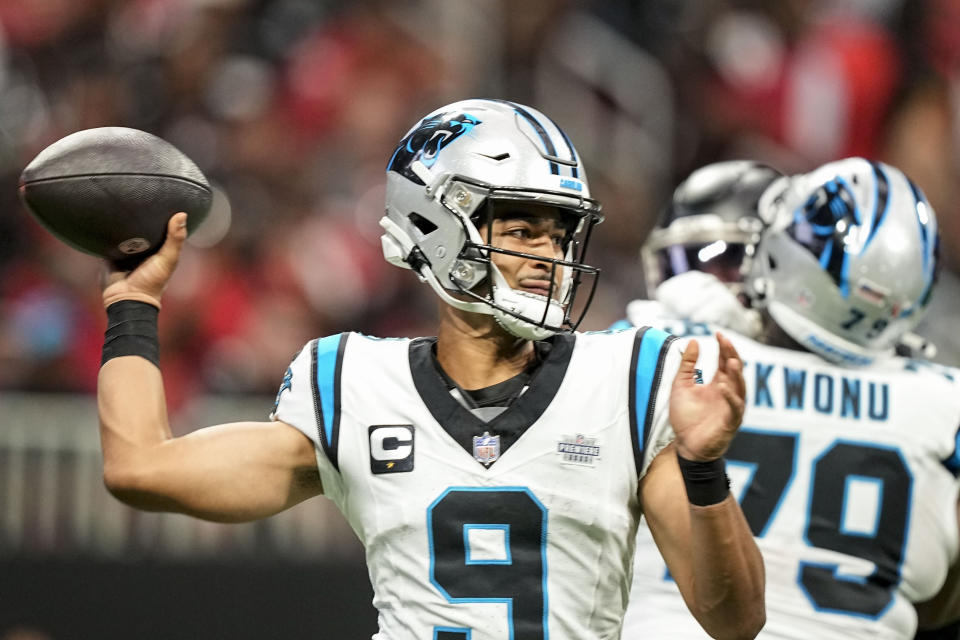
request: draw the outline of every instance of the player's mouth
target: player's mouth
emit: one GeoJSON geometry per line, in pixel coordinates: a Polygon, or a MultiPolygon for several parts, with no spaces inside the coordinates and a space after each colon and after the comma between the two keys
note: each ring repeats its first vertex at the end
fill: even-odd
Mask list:
{"type": "Polygon", "coordinates": [[[522,279],[519,284],[519,289],[526,292],[542,296],[547,299],[551,292],[551,282],[549,279],[531,278],[522,279]]]}

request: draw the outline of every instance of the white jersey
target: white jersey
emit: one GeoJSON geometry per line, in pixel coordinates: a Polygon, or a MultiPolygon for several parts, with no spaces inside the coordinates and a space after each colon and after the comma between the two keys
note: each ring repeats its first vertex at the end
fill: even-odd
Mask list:
{"type": "MultiPolygon", "coordinates": [[[[913,603],[928,599],[938,591],[958,553],[957,520],[960,406],[960,371],[896,357],[862,370],[837,367],[812,354],[767,346],[725,331],[744,360],[748,404],[742,427],[726,455],[732,488],[758,541],[766,566],[766,625],[758,637],[767,639],[828,640],[912,638],[917,624],[913,603]]],[[[646,527],[641,525],[638,537],[633,587],[622,638],[708,638],[687,610],[646,527]]],[[[680,335],[707,336],[714,332],[707,325],[673,320],[670,329],[680,335]]],[[[715,362],[716,340],[701,337],[701,362],[715,362]]],[[[656,317],[656,307],[646,306],[642,317],[649,323],[656,317]]]]}
{"type": "Polygon", "coordinates": [[[310,342],[294,360],[278,396],[274,417],[298,428],[315,443],[324,493],[337,504],[364,544],[380,627],[376,640],[571,640],[617,638],[627,600],[638,515],[638,482],[653,458],[674,436],[667,419],[669,387],[681,357],[666,333],[654,329],[554,336],[550,350],[524,392],[504,413],[485,423],[453,398],[436,368],[432,339],[378,339],[351,332],[310,342]]]}

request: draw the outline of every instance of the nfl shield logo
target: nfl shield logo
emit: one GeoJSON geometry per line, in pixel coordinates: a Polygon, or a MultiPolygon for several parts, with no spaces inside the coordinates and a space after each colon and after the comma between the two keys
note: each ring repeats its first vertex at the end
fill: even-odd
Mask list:
{"type": "Polygon", "coordinates": [[[483,464],[489,464],[497,460],[500,454],[500,435],[490,435],[488,431],[481,436],[473,436],[473,450],[475,459],[483,464]]]}

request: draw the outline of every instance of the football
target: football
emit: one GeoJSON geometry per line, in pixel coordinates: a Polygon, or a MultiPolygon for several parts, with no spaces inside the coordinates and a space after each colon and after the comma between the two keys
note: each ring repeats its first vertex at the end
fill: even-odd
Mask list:
{"type": "Polygon", "coordinates": [[[119,267],[129,269],[159,249],[165,239],[167,222],[174,213],[185,211],[188,215],[188,233],[196,228],[209,213],[213,194],[207,179],[190,159],[167,141],[143,131],[121,127],[102,127],[79,131],[62,138],[41,151],[22,172],[18,186],[21,199],[34,218],[55,236],[72,247],[109,260],[119,267]]]}

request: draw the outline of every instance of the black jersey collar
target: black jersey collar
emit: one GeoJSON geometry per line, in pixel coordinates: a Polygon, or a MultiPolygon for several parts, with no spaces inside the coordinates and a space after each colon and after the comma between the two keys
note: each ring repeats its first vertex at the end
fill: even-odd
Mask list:
{"type": "Polygon", "coordinates": [[[432,416],[451,437],[472,456],[473,452],[473,437],[483,435],[486,431],[501,438],[501,456],[540,417],[555,397],[564,378],[573,350],[575,339],[574,334],[559,334],[547,339],[552,343],[552,347],[538,368],[532,374],[527,391],[517,398],[509,408],[489,422],[485,422],[466,409],[452,396],[442,375],[437,369],[433,353],[436,338],[422,338],[411,341],[409,351],[410,366],[415,387],[432,416]]]}

